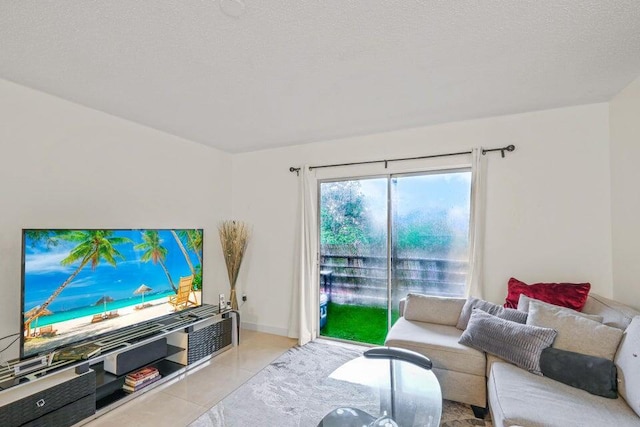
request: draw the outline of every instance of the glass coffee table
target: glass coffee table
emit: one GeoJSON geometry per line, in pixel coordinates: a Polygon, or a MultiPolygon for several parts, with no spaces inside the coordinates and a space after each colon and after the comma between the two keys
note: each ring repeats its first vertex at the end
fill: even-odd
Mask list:
{"type": "Polygon", "coordinates": [[[330,374],[328,381],[339,381],[350,391],[344,395],[344,406],[336,408],[324,416],[317,427],[372,427],[382,426],[386,427],[439,426],[442,409],[442,395],[438,380],[430,369],[432,363],[423,356],[406,350],[386,347],[379,347],[367,351],[364,356],[359,357],[344,364],[330,374]]]}

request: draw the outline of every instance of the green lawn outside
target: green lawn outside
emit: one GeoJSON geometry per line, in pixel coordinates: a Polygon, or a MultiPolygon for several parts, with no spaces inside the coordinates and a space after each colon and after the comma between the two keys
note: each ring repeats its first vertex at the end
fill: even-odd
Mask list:
{"type": "MultiPolygon", "coordinates": [[[[387,311],[385,308],[338,304],[334,303],[328,303],[327,312],[327,323],[320,333],[322,336],[370,344],[383,345],[387,332],[387,311]]],[[[395,322],[398,317],[398,312],[394,310],[392,313],[392,321],[395,322]]]]}

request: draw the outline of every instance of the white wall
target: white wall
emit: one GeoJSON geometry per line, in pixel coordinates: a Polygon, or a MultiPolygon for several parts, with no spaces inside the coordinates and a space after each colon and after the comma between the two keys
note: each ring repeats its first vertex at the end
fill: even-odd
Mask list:
{"type": "MultiPolygon", "coordinates": [[[[235,155],[225,153],[0,80],[0,270],[2,297],[0,301],[0,336],[17,332],[20,316],[20,230],[24,227],[205,227],[205,300],[215,302],[217,293],[229,291],[215,226],[221,219],[234,218],[251,222],[253,234],[238,283],[240,293],[247,292],[249,299],[241,308],[243,323],[263,330],[286,335],[290,312],[295,240],[298,178],[287,170],[291,166],[411,156],[463,150],[480,145],[491,147],[515,144],[518,149],[503,159],[494,153],[488,159],[487,227],[485,284],[489,301],[503,301],[507,281],[511,275],[526,281],[591,281],[594,291],[607,296],[620,295],[620,287],[612,287],[611,234],[611,187],[617,188],[620,178],[609,170],[609,105],[598,104],[448,124],[235,155]]],[[[611,105],[613,139],[617,105],[623,105],[624,92],[611,105]]],[[[627,138],[623,153],[610,159],[615,168],[632,148],[627,138]]],[[[627,207],[613,200],[613,218],[627,207]]],[[[14,345],[5,357],[15,357],[18,348],[14,345]]],[[[637,173],[624,183],[638,182],[637,173]]],[[[383,171],[372,166],[370,173],[383,171]]]]}
{"type": "MultiPolygon", "coordinates": [[[[218,291],[227,291],[228,286],[216,229],[218,221],[228,218],[230,213],[230,156],[219,151],[50,96],[0,79],[0,337],[20,331],[21,229],[42,227],[169,228],[203,227],[205,231],[204,264],[204,282],[205,302],[216,303],[218,291]]],[[[17,356],[18,345],[14,344],[3,356],[10,358],[17,356]]],[[[10,340],[1,340],[0,348],[8,344],[10,340]]]]}
{"type": "Polygon", "coordinates": [[[611,175],[612,221],[613,294],[616,299],[640,309],[640,191],[638,187],[640,180],[640,169],[637,164],[640,159],[640,76],[610,102],[611,175]]]}
{"type": "Polygon", "coordinates": [[[285,334],[288,326],[294,257],[298,178],[287,170],[290,166],[311,165],[386,158],[415,156],[465,150],[475,146],[494,147],[515,144],[518,148],[504,159],[494,153],[488,160],[488,178],[485,262],[486,266],[484,281],[487,299],[497,302],[505,300],[507,278],[514,276],[527,282],[546,281],[591,282],[593,291],[609,297],[612,293],[608,104],[582,106],[433,126],[236,155],[233,162],[233,217],[253,223],[254,233],[238,284],[240,291],[248,294],[249,300],[241,309],[243,322],[258,329],[285,334]]]}

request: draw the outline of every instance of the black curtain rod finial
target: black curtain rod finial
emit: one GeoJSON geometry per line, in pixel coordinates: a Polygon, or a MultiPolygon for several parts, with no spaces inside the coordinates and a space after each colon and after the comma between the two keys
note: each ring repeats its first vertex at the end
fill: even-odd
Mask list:
{"type": "Polygon", "coordinates": [[[505,147],[501,150],[501,157],[504,158],[505,156],[505,150],[511,152],[512,152],[515,150],[515,146],[512,144],[505,147]]]}
{"type": "Polygon", "coordinates": [[[505,158],[505,151],[511,152],[515,151],[515,145],[512,144],[507,146],[498,148],[490,149],[483,149],[481,154],[485,155],[490,152],[499,151],[500,151],[502,159],[503,158],[505,158]]]}
{"type": "Polygon", "coordinates": [[[512,144],[505,147],[501,150],[501,157],[504,158],[505,156],[505,150],[511,152],[512,152],[515,150],[515,146],[512,144]]]}
{"type": "Polygon", "coordinates": [[[300,168],[290,167],[289,170],[291,172],[296,172],[297,176],[299,176],[299,174],[300,168]]]}

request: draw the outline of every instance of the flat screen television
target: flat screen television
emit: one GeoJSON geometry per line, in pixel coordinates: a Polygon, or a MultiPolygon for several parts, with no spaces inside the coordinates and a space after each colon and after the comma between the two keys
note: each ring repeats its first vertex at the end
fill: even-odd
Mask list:
{"type": "Polygon", "coordinates": [[[203,229],[23,229],[22,260],[21,325],[22,329],[20,359],[50,352],[119,329],[165,316],[176,311],[202,305],[202,263],[203,229]],[[179,304],[177,298],[181,282],[183,291],[189,287],[188,302],[179,304]]]}

